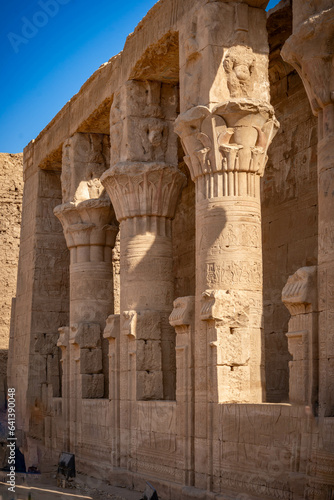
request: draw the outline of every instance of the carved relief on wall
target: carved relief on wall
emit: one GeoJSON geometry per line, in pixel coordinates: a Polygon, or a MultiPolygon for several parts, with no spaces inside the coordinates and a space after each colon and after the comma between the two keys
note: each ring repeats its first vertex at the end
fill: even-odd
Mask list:
{"type": "Polygon", "coordinates": [[[114,100],[110,112],[111,166],[119,162],[132,161],[144,162],[153,161],[176,164],[177,152],[176,138],[172,128],[172,120],[176,118],[177,95],[175,86],[151,81],[144,82],[131,80],[127,82],[114,96],[114,100]]]}

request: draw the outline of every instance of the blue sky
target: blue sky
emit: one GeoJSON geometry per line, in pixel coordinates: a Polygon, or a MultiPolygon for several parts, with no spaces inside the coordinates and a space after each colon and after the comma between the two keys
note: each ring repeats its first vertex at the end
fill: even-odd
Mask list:
{"type": "MultiPolygon", "coordinates": [[[[2,4],[0,22],[1,71],[0,88],[1,103],[0,124],[0,152],[16,153],[21,152],[26,144],[37,135],[98,67],[122,50],[127,36],[155,3],[157,0],[128,0],[121,2],[114,0],[13,0],[2,4]]],[[[279,0],[271,0],[268,9],[276,5],[279,0]]]]}

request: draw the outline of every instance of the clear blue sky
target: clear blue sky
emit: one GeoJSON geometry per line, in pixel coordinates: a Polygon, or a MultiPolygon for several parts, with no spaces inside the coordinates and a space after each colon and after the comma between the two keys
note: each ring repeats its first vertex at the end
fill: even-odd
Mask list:
{"type": "MultiPolygon", "coordinates": [[[[123,2],[115,0],[12,0],[8,2],[2,2],[0,21],[1,72],[0,87],[1,104],[0,111],[0,152],[16,153],[22,151],[25,145],[39,133],[71,97],[75,94],[90,75],[103,63],[122,50],[127,36],[155,3],[157,0],[127,0],[123,2]]],[[[268,9],[276,5],[279,0],[271,0],[268,9]]]]}

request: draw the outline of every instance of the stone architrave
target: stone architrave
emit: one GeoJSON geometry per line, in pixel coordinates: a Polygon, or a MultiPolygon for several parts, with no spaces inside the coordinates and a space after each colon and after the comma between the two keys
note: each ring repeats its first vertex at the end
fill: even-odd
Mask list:
{"type": "Polygon", "coordinates": [[[301,404],[307,405],[315,410],[315,406],[318,390],[318,336],[317,325],[318,317],[316,311],[316,266],[311,266],[298,269],[288,280],[282,292],[282,300],[289,311],[291,315],[287,334],[289,351],[292,356],[292,361],[289,362],[289,397],[291,402],[301,404]]]}
{"type": "Polygon", "coordinates": [[[101,398],[108,394],[108,348],[107,341],[103,341],[102,333],[106,319],[113,311],[113,294],[112,253],[118,229],[112,207],[99,178],[109,165],[109,137],[101,134],[86,134],[78,133],[65,142],[63,148],[62,184],[63,204],[55,208],[54,212],[62,224],[67,245],[70,251],[70,374],[70,389],[69,396],[71,400],[70,431],[72,449],[77,443],[76,436],[80,436],[80,399],[101,398]]]}
{"type": "Polygon", "coordinates": [[[318,117],[318,247],[318,300],[319,322],[319,414],[323,416],[334,416],[334,329],[333,325],[334,305],[332,290],[334,282],[334,247],[333,243],[334,225],[334,200],[332,195],[334,188],[334,69],[333,61],[334,53],[332,40],[334,35],[334,8],[332,0],[320,0],[316,2],[304,2],[300,0],[294,0],[293,5],[293,33],[282,48],[282,58],[296,69],[304,84],[313,113],[318,117]]]}

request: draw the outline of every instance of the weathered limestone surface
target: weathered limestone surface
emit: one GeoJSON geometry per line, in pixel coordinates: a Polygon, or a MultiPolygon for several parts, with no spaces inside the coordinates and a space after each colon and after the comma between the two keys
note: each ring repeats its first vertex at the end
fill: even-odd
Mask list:
{"type": "Polygon", "coordinates": [[[0,183],[1,187],[0,200],[0,263],[1,267],[0,284],[1,296],[0,319],[0,407],[4,406],[5,399],[7,363],[10,333],[10,327],[12,300],[15,296],[17,275],[17,268],[19,253],[20,230],[22,205],[23,183],[23,170],[22,165],[23,159],[22,154],[10,154],[0,153],[0,183]]]}
{"type": "Polygon", "coordinates": [[[331,319],[332,296],[331,183],[332,105],[329,101],[333,53],[330,23],[332,12],[324,0],[311,1],[305,10],[300,0],[283,0],[266,22],[265,1],[160,0],[128,38],[123,52],[101,67],[24,152],[25,181],[18,286],[11,328],[9,383],[17,388],[18,442],[25,452],[27,465],[43,466],[47,459],[57,460],[61,451],[75,452],[77,469],[95,478],[144,490],[147,479],[155,485],[162,500],[298,499],[331,499],[334,489],[334,441],[331,319]],[[322,72],[325,88],[314,86],[318,77],[313,68],[322,72]]]}

